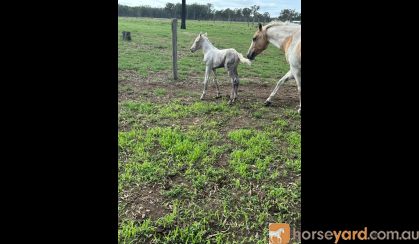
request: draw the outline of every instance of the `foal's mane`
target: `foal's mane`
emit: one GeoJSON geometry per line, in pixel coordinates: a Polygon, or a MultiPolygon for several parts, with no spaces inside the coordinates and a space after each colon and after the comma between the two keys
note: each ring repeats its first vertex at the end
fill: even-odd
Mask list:
{"type": "Polygon", "coordinates": [[[204,33],[200,32],[200,35],[202,39],[201,41],[205,39],[208,41],[209,41],[209,39],[207,35],[205,34],[207,33],[204,33]]]}

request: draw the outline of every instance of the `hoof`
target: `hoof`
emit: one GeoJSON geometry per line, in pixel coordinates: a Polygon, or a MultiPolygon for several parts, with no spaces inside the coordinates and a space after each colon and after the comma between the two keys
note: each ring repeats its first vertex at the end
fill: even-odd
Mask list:
{"type": "Polygon", "coordinates": [[[269,102],[268,100],[264,102],[265,107],[266,106],[270,106],[272,104],[270,100],[269,102]]]}
{"type": "Polygon", "coordinates": [[[222,97],[220,94],[219,94],[217,95],[213,98],[218,99],[222,97]]]}
{"type": "Polygon", "coordinates": [[[234,100],[229,100],[228,103],[228,105],[232,105],[234,102],[234,100]]]}
{"type": "Polygon", "coordinates": [[[204,100],[204,95],[201,95],[200,100],[204,100]]]}

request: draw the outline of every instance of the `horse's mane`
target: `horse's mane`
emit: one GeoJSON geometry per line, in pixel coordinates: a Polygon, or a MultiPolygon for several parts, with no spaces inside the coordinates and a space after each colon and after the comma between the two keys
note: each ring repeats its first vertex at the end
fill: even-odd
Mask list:
{"type": "Polygon", "coordinates": [[[276,21],[272,21],[266,25],[265,24],[265,29],[267,29],[274,26],[296,26],[299,24],[292,23],[288,21],[284,22],[277,20],[276,21]]]}

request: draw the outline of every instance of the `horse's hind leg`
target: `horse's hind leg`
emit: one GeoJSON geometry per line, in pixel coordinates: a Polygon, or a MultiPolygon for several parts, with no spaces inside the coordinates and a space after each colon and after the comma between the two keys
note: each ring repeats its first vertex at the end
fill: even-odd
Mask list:
{"type": "Polygon", "coordinates": [[[299,95],[299,101],[300,103],[298,107],[298,113],[302,112],[301,111],[301,69],[295,69],[297,70],[293,70],[294,77],[296,81],[298,91],[299,95]]]}
{"type": "Polygon", "coordinates": [[[237,69],[237,67],[235,67],[234,72],[234,78],[233,82],[234,92],[234,100],[236,100],[238,96],[238,95],[239,79],[237,69]]]}
{"type": "Polygon", "coordinates": [[[216,69],[212,69],[214,77],[213,80],[215,84],[217,92],[216,98],[220,98],[221,97],[220,94],[219,87],[216,77],[216,69]]]}
{"type": "Polygon", "coordinates": [[[276,86],[267,99],[264,104],[267,106],[271,104],[271,100],[278,91],[279,87],[286,81],[292,78],[293,76],[291,70],[290,70],[277,82],[276,86]]]}
{"type": "Polygon", "coordinates": [[[238,94],[239,80],[238,76],[236,76],[233,82],[234,90],[234,99],[235,101],[238,97],[238,94]]]}
{"type": "Polygon", "coordinates": [[[234,67],[229,67],[228,69],[228,73],[231,79],[232,87],[230,95],[230,99],[228,103],[229,104],[233,104],[237,97],[238,86],[239,82],[237,74],[237,69],[236,71],[234,67]]]}
{"type": "Polygon", "coordinates": [[[232,86],[231,95],[230,97],[229,104],[231,104],[235,102],[238,96],[238,92],[239,80],[238,76],[233,76],[235,77],[231,78],[232,86]]]}
{"type": "Polygon", "coordinates": [[[231,105],[234,101],[235,100],[234,97],[235,93],[234,92],[235,88],[234,83],[234,79],[235,78],[231,77],[232,89],[231,88],[230,98],[228,104],[231,105]]]}
{"type": "Polygon", "coordinates": [[[204,87],[203,92],[200,98],[202,101],[204,98],[206,93],[208,82],[209,77],[211,70],[209,66],[206,66],[205,76],[204,81],[204,87]]]}

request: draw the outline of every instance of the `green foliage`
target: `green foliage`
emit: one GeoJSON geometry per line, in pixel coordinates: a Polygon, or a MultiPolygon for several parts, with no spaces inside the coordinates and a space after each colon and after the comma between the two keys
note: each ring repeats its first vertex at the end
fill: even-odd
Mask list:
{"type": "MultiPolygon", "coordinates": [[[[121,35],[122,31],[130,31],[133,40],[129,42],[123,41],[121,36],[118,39],[118,70],[130,70],[137,73],[142,77],[147,77],[152,74],[159,72],[171,72],[172,66],[171,32],[169,19],[162,19],[130,18],[120,17],[118,24],[118,33],[121,35]]],[[[248,27],[247,23],[233,22],[234,23],[189,20],[187,30],[178,29],[178,72],[180,81],[188,81],[189,74],[195,74],[203,80],[205,67],[202,61],[203,57],[202,51],[191,53],[190,48],[194,40],[200,31],[207,32],[209,40],[218,48],[234,48],[245,56],[248,50],[253,35],[256,30],[255,27],[248,27]]],[[[262,53],[250,67],[246,65],[239,65],[238,72],[241,79],[241,83],[252,81],[263,83],[275,84],[279,78],[288,71],[289,66],[286,62],[284,54],[271,44],[267,49],[262,53]]],[[[217,75],[219,82],[229,82],[228,75],[222,70],[218,70],[217,75]]]]}
{"type": "MultiPolygon", "coordinates": [[[[229,8],[218,10],[213,9],[213,5],[209,3],[207,5],[194,3],[192,4],[186,4],[186,19],[195,20],[213,20],[236,21],[249,21],[251,16],[255,18],[256,21],[268,22],[272,20],[268,12],[259,13],[260,6],[256,5],[251,6],[251,8],[237,8],[233,10],[229,8]]],[[[118,5],[118,16],[135,17],[144,17],[167,18],[181,18],[181,3],[166,3],[165,8],[160,8],[145,6],[132,7],[123,5],[118,5]]],[[[281,16],[288,13],[283,10],[281,16]]],[[[292,11],[296,11],[286,9],[288,11],[292,11]]],[[[296,16],[300,17],[301,15],[296,16]]]]}

